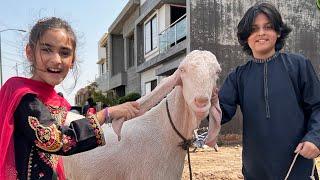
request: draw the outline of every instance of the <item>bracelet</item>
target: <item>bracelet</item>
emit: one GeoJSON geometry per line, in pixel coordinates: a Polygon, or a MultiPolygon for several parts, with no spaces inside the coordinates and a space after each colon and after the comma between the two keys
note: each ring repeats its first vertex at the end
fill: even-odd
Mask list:
{"type": "Polygon", "coordinates": [[[112,123],[112,121],[109,115],[108,108],[107,106],[104,110],[105,119],[105,123],[108,124],[112,123]]]}

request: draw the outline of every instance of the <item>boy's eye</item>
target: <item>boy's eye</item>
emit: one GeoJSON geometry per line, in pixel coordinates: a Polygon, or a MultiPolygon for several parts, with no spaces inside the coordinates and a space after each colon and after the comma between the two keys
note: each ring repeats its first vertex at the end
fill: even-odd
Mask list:
{"type": "Polygon", "coordinates": [[[259,31],[259,27],[254,26],[253,28],[252,26],[252,32],[256,32],[259,31]]]}
{"type": "Polygon", "coordinates": [[[46,48],[41,48],[41,51],[46,52],[51,52],[53,51],[49,48],[45,47],[46,48]]]}
{"type": "Polygon", "coordinates": [[[252,32],[258,32],[261,28],[265,31],[269,31],[274,29],[272,24],[268,24],[266,25],[261,27],[257,26],[252,26],[251,30],[252,28],[252,32]]]}
{"type": "Polygon", "coordinates": [[[272,30],[273,28],[274,27],[270,24],[267,25],[263,27],[265,28],[263,29],[268,30],[272,30]]]}

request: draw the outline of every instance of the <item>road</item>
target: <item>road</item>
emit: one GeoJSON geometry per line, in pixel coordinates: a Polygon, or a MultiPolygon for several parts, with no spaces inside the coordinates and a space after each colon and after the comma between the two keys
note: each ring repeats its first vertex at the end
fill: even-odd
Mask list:
{"type": "MultiPolygon", "coordinates": [[[[242,147],[239,145],[230,145],[232,146],[219,147],[219,152],[215,152],[212,148],[203,149],[199,150],[195,153],[191,153],[191,160],[193,176],[193,179],[198,180],[207,180],[211,179],[218,180],[234,180],[243,179],[241,171],[241,155],[242,147]]],[[[182,180],[189,180],[189,173],[187,161],[187,157],[186,160],[182,180]]],[[[317,167],[320,167],[320,157],[317,160],[317,167]]]]}

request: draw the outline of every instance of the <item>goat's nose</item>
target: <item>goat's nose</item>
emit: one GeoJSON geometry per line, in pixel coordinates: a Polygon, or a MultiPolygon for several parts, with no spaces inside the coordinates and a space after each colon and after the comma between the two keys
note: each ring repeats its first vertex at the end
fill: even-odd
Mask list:
{"type": "Polygon", "coordinates": [[[206,106],[208,104],[209,100],[207,97],[196,97],[195,99],[195,103],[197,107],[201,108],[206,106]]]}

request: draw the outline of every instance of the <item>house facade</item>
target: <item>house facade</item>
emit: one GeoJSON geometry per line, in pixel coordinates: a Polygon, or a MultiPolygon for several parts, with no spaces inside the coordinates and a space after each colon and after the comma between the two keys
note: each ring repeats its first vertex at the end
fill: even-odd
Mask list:
{"type": "MultiPolygon", "coordinates": [[[[258,1],[250,0],[239,1],[233,0],[130,0],[115,20],[108,30],[108,37],[105,45],[108,70],[106,72],[107,90],[114,90],[120,97],[130,92],[138,92],[143,95],[151,91],[159,82],[163,78],[173,73],[181,61],[187,53],[195,49],[208,50],[214,53],[221,64],[222,70],[221,76],[218,84],[222,84],[228,73],[238,65],[245,63],[247,58],[238,43],[236,35],[237,25],[246,10],[258,1]]],[[[319,75],[320,69],[320,10],[317,8],[316,1],[312,0],[301,1],[297,0],[288,1],[282,0],[274,1],[268,1],[272,3],[280,10],[285,22],[289,24],[293,30],[286,43],[284,50],[293,52],[302,53],[310,59],[319,75]]],[[[226,126],[231,132],[238,132],[241,126],[241,114],[237,111],[236,120],[226,126]]]]}
{"type": "Polygon", "coordinates": [[[98,75],[95,80],[98,86],[97,88],[103,92],[105,92],[109,90],[109,78],[108,80],[109,74],[109,69],[107,56],[108,40],[108,33],[105,33],[103,37],[100,40],[98,44],[98,59],[97,63],[98,67],[98,75]]]}

